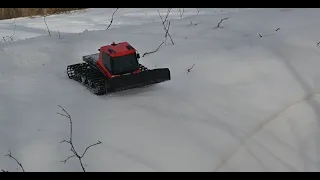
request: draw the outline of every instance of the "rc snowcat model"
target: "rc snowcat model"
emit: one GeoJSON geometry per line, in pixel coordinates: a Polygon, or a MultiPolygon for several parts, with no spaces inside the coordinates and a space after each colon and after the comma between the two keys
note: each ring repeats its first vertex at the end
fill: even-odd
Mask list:
{"type": "Polygon", "coordinates": [[[168,68],[149,69],[138,62],[140,56],[138,52],[127,42],[115,43],[114,42],[110,45],[103,46],[99,49],[99,53],[87,55],[82,57],[84,62],[67,66],[67,73],[69,78],[77,81],[83,84],[92,92],[97,95],[102,95],[111,92],[119,91],[139,87],[146,86],[170,80],[170,72],[168,68]]]}

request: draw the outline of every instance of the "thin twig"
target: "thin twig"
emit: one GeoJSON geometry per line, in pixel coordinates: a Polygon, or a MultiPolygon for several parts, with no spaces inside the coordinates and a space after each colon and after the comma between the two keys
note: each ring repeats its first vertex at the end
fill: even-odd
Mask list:
{"type": "Polygon", "coordinates": [[[15,24],[16,19],[15,18],[13,24],[14,22],[14,26],[13,35],[12,35],[8,38],[12,39],[10,40],[13,41],[13,36],[15,36],[16,32],[16,22],[15,24]]]}
{"type": "Polygon", "coordinates": [[[89,148],[99,144],[101,144],[101,143],[99,140],[97,143],[90,145],[87,147],[81,156],[82,159],[89,148]]]}
{"type": "Polygon", "coordinates": [[[168,8],[168,10],[165,18],[163,23],[163,25],[165,21],[166,22],[172,8],[168,8]]]}
{"type": "Polygon", "coordinates": [[[220,28],[220,24],[224,21],[230,18],[228,17],[221,19],[217,26],[216,27],[216,28],[220,28]]]}
{"type": "Polygon", "coordinates": [[[166,33],[166,37],[165,35],[166,39],[168,35],[171,41],[172,45],[174,45],[173,39],[172,38],[170,34],[169,35],[170,22],[171,24],[170,20],[168,26],[166,33]]]}
{"type": "Polygon", "coordinates": [[[199,14],[200,10],[200,8],[196,8],[197,10],[197,16],[199,14]]]}
{"type": "Polygon", "coordinates": [[[47,30],[50,37],[51,35],[51,34],[48,26],[45,18],[45,15],[43,15],[44,21],[47,28],[47,30]]]}
{"type": "Polygon", "coordinates": [[[168,9],[165,19],[163,19],[161,15],[159,10],[158,9],[158,13],[162,22],[163,25],[165,22],[166,22],[172,8],[168,8],[168,9]]]}
{"type": "Polygon", "coordinates": [[[320,42],[319,43],[318,41],[317,46],[319,46],[320,42]]]}
{"type": "Polygon", "coordinates": [[[263,37],[261,34],[259,34],[260,38],[263,37]]]}
{"type": "Polygon", "coordinates": [[[4,38],[10,38],[10,41],[13,41],[13,36],[15,36],[16,32],[16,22],[15,24],[16,19],[15,18],[13,22],[14,26],[13,33],[11,36],[5,36],[4,35],[3,40],[0,41],[1,44],[2,42],[2,41],[6,42],[8,41],[4,38]]]}
{"type": "Polygon", "coordinates": [[[280,28],[278,28],[274,31],[276,31],[280,30],[280,28]]]}
{"type": "Polygon", "coordinates": [[[171,36],[169,32],[170,25],[170,21],[168,21],[168,24],[166,28],[165,24],[165,20],[164,22],[161,16],[159,11],[160,20],[161,18],[164,29],[165,33],[165,39],[166,37],[165,41],[166,43],[167,36],[169,36],[173,45],[174,45],[174,43],[171,36]]]}
{"type": "Polygon", "coordinates": [[[189,73],[193,68],[195,64],[195,62],[190,69],[189,67],[187,70],[187,73],[189,73]]]}
{"type": "Polygon", "coordinates": [[[142,57],[144,57],[146,55],[154,53],[158,51],[160,47],[165,43],[163,41],[156,50],[149,52],[144,53],[142,57]]]}
{"type": "Polygon", "coordinates": [[[190,26],[195,26],[199,24],[197,23],[193,23],[191,20],[190,22],[190,26]]]}
{"type": "Polygon", "coordinates": [[[65,164],[70,158],[75,157],[77,156],[75,155],[71,155],[73,156],[70,156],[66,159],[62,161],[59,162],[63,162],[65,164]]]}
{"type": "Polygon", "coordinates": [[[58,34],[58,38],[61,39],[60,32],[58,31],[57,30],[58,34]]]}
{"type": "Polygon", "coordinates": [[[119,8],[115,8],[117,9],[113,12],[112,17],[110,23],[107,28],[106,30],[108,30],[113,22],[114,16],[114,15],[119,8]]]}
{"type": "Polygon", "coordinates": [[[10,153],[4,156],[7,156],[15,160],[17,164],[21,167],[22,171],[25,172],[25,171],[21,163],[14,157],[12,155],[10,150],[8,150],[9,152],[10,153]]]}
{"type": "Polygon", "coordinates": [[[87,172],[86,171],[83,165],[82,159],[89,148],[99,144],[101,144],[101,142],[99,140],[98,142],[87,147],[84,152],[83,152],[81,156],[79,154],[75,149],[72,139],[72,120],[71,116],[63,107],[59,105],[59,107],[63,110],[65,114],[63,114],[58,112],[56,113],[62,116],[67,117],[69,119],[70,127],[70,137],[69,141],[65,140],[63,140],[59,143],[63,143],[63,142],[67,143],[71,146],[70,150],[73,154],[64,160],[60,162],[66,163],[70,158],[77,157],[82,168],[83,172],[87,172]]]}
{"type": "Polygon", "coordinates": [[[184,7],[182,11],[182,13],[179,7],[180,18],[182,18],[184,13],[184,7]]]}

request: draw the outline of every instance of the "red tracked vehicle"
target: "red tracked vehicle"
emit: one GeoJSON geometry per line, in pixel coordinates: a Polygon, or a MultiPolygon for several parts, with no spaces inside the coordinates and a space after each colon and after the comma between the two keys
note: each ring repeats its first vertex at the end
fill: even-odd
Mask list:
{"type": "Polygon", "coordinates": [[[111,92],[119,91],[159,83],[170,80],[170,72],[168,68],[149,69],[139,63],[140,56],[135,49],[128,42],[122,42],[117,44],[113,43],[110,45],[103,46],[99,49],[99,53],[83,56],[84,63],[79,63],[67,66],[67,73],[69,78],[77,81],[83,84],[96,95],[102,95],[111,92]]]}

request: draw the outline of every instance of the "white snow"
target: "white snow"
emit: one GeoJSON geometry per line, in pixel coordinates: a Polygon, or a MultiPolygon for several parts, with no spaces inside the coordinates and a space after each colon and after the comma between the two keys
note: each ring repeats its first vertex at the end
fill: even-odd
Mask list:
{"type": "MultiPolygon", "coordinates": [[[[164,30],[158,14],[158,9],[133,9],[119,9],[116,13],[110,30],[105,30],[115,9],[94,9],[45,17],[52,35],[49,36],[42,17],[0,21],[0,36],[9,41],[11,35],[14,41],[7,42],[1,41],[0,50],[0,168],[14,172],[18,166],[13,160],[5,156],[9,150],[23,165],[26,171],[82,171],[77,158],[70,159],[66,164],[60,162],[72,154],[68,145],[59,141],[69,138],[69,124],[67,119],[56,113],[61,111],[58,105],[62,106],[71,114],[73,121],[73,138],[77,151],[82,152],[89,145],[95,143],[99,140],[102,144],[90,148],[83,159],[87,171],[320,171],[320,100],[318,95],[320,91],[320,46],[316,46],[320,39],[319,9],[201,9],[199,13],[195,9],[186,9],[181,19],[178,9],[173,9],[169,17],[171,21],[170,32],[175,44],[171,45],[169,40],[155,53],[141,58],[141,63],[150,68],[168,67],[171,72],[172,80],[146,88],[139,88],[103,96],[95,96],[84,87],[68,78],[66,72],[67,65],[82,62],[82,56],[95,53],[99,47],[114,42],[127,41],[139,50],[140,54],[156,49],[164,39],[164,30]],[[221,19],[226,17],[230,18],[222,23],[223,28],[214,28],[221,19]],[[186,70],[194,64],[194,68],[188,74],[186,70]],[[59,40],[57,30],[61,36],[59,40]]],[[[160,9],[164,17],[168,9],[160,9]]]]}

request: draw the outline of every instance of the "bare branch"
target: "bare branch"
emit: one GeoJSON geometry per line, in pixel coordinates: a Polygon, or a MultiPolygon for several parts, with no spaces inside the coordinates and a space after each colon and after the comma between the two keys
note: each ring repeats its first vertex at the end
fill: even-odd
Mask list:
{"type": "Polygon", "coordinates": [[[158,10],[160,18],[162,20],[163,28],[164,26],[165,36],[166,39],[165,40],[166,43],[167,37],[168,36],[169,36],[173,45],[174,45],[174,43],[170,34],[169,35],[170,21],[168,21],[168,24],[166,28],[165,21],[164,22],[161,16],[159,11],[158,10]]]}
{"type": "Polygon", "coordinates": [[[3,38],[0,42],[1,44],[2,42],[2,41],[7,42],[9,42],[5,39],[8,38],[9,38],[11,42],[12,40],[13,42],[13,36],[15,36],[16,30],[16,22],[15,24],[16,19],[15,18],[13,22],[14,26],[13,33],[11,36],[4,36],[3,38]]]}
{"type": "Polygon", "coordinates": [[[62,39],[59,31],[57,31],[58,33],[58,38],[61,39],[62,39]]]}
{"type": "Polygon", "coordinates": [[[114,16],[114,15],[119,8],[115,8],[117,9],[113,12],[112,17],[110,23],[107,28],[106,30],[108,30],[113,22],[114,16]]]}
{"type": "Polygon", "coordinates": [[[158,51],[160,47],[165,43],[163,41],[156,50],[149,52],[144,53],[142,57],[144,57],[146,55],[154,53],[158,51]]]}
{"type": "Polygon", "coordinates": [[[190,26],[195,26],[199,24],[197,23],[193,23],[191,20],[190,22],[190,26]]]}
{"type": "Polygon", "coordinates": [[[71,117],[69,113],[60,105],[57,105],[68,115],[66,116],[71,117]]]}
{"type": "Polygon", "coordinates": [[[195,64],[195,62],[190,69],[189,67],[187,70],[187,73],[189,73],[193,68],[195,64]]]}
{"type": "Polygon", "coordinates": [[[226,20],[230,18],[228,17],[221,19],[217,26],[215,27],[218,28],[223,28],[219,26],[222,24],[221,23],[226,20]]]}
{"type": "Polygon", "coordinates": [[[168,8],[168,10],[165,18],[163,23],[163,25],[165,21],[166,22],[168,17],[170,13],[172,8],[168,8]]]}
{"type": "Polygon", "coordinates": [[[43,11],[43,8],[42,11],[44,21],[47,28],[47,30],[50,37],[51,35],[51,33],[47,24],[45,17],[46,17],[43,11]]]}
{"type": "Polygon", "coordinates": [[[172,38],[170,34],[169,33],[170,23],[172,22],[169,21],[167,30],[166,31],[165,39],[166,37],[166,40],[168,35],[171,41],[172,45],[174,45],[173,39],[172,38]]]}
{"type": "Polygon", "coordinates": [[[162,17],[159,10],[158,9],[158,13],[163,24],[164,21],[165,22],[162,17]]]}
{"type": "Polygon", "coordinates": [[[81,156],[81,159],[83,157],[89,148],[99,144],[101,144],[101,142],[99,140],[98,142],[87,147],[81,156]]]}
{"type": "Polygon", "coordinates": [[[2,172],[10,172],[8,171],[1,169],[2,172]]]}
{"type": "Polygon", "coordinates": [[[14,159],[16,162],[21,168],[24,173],[25,171],[21,163],[14,157],[12,155],[10,150],[8,150],[9,152],[10,153],[4,156],[8,156],[10,158],[14,159]]]}
{"type": "Polygon", "coordinates": [[[70,156],[66,159],[62,161],[59,162],[63,162],[65,164],[70,158],[75,157],[77,156],[75,155],[71,155],[73,156],[70,156]]]}
{"type": "Polygon", "coordinates": [[[280,28],[278,28],[274,31],[276,31],[280,30],[280,28]]]}
{"type": "Polygon", "coordinates": [[[77,157],[82,168],[83,172],[87,172],[86,171],[83,165],[82,160],[83,157],[89,148],[99,144],[101,144],[101,143],[99,140],[98,143],[93,144],[87,147],[84,152],[81,156],[79,154],[75,149],[72,139],[72,120],[71,116],[63,107],[59,105],[59,107],[63,110],[65,114],[63,114],[58,112],[56,113],[62,116],[67,117],[69,119],[70,127],[70,139],[69,141],[65,140],[63,140],[59,143],[63,143],[63,142],[67,143],[71,146],[70,150],[73,154],[66,159],[62,161],[60,161],[66,163],[69,159],[73,157],[77,157]]]}
{"type": "Polygon", "coordinates": [[[163,25],[165,22],[166,22],[172,8],[168,8],[168,9],[165,19],[163,19],[161,15],[159,10],[158,9],[158,13],[162,22],[163,25]]]}
{"type": "Polygon", "coordinates": [[[184,7],[181,13],[180,7],[179,10],[180,18],[182,18],[184,13],[184,7]]]}
{"type": "Polygon", "coordinates": [[[197,16],[199,14],[200,10],[200,8],[196,8],[197,10],[197,16]]]}

